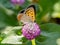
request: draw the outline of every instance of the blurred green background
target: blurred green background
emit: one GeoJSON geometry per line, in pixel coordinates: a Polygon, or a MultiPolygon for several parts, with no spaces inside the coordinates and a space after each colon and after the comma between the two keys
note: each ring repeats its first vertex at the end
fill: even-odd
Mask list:
{"type": "MultiPolygon", "coordinates": [[[[20,26],[17,19],[17,15],[19,11],[26,8],[27,7],[31,4],[35,4],[36,8],[36,20],[37,24],[39,24],[41,31],[41,35],[37,37],[36,38],[36,45],[60,45],[60,0],[23,0],[25,1],[24,4],[20,5],[13,5],[15,4],[11,3],[11,0],[0,0],[0,45],[4,45],[2,44],[6,45],[15,45],[13,43],[9,44],[5,43],[7,42],[3,43],[2,42],[4,41],[2,40],[6,41],[3,39],[7,38],[12,35],[10,34],[13,33],[14,35],[15,37],[15,35],[19,36],[23,33],[21,33],[21,29],[19,28],[21,25],[20,26]],[[10,33],[6,33],[3,31],[6,31],[10,33]]],[[[25,38],[24,37],[18,42],[22,42],[22,44],[20,45],[31,45],[31,42],[25,38]]]]}

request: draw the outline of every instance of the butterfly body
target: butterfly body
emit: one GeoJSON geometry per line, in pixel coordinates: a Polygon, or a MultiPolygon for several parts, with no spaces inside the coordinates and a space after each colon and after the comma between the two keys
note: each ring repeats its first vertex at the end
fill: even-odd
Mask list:
{"type": "Polygon", "coordinates": [[[30,6],[24,10],[23,10],[18,14],[17,19],[25,24],[28,23],[33,23],[35,20],[35,7],[36,6],[32,5],[30,6]]]}

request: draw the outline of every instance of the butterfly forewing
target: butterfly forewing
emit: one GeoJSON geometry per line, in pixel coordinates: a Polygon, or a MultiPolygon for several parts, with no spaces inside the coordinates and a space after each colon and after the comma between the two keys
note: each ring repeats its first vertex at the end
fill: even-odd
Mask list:
{"type": "Polygon", "coordinates": [[[25,14],[31,18],[32,22],[36,21],[35,20],[35,7],[32,5],[30,6],[26,9],[25,14]]]}

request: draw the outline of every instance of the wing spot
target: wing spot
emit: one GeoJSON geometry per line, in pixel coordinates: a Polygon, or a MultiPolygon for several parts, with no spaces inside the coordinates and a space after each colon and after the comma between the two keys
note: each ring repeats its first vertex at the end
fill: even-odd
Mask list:
{"type": "Polygon", "coordinates": [[[29,16],[28,14],[27,16],[29,16]]]}
{"type": "Polygon", "coordinates": [[[33,16],[32,15],[32,17],[33,17],[33,16]]]}

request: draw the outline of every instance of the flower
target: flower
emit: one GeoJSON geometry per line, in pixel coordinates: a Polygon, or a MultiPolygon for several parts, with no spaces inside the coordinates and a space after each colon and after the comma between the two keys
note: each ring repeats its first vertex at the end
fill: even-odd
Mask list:
{"type": "Polygon", "coordinates": [[[29,23],[25,25],[24,25],[22,29],[22,34],[29,40],[31,40],[35,38],[36,36],[40,35],[40,31],[41,32],[38,25],[35,23],[29,23]]]}
{"type": "Polygon", "coordinates": [[[23,5],[25,1],[26,0],[11,0],[11,2],[15,5],[23,5]]]}

